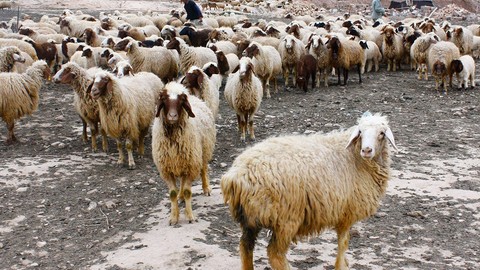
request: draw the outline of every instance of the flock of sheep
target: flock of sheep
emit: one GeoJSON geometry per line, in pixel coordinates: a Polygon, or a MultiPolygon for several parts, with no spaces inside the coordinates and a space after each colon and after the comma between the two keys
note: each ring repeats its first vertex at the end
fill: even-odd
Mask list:
{"type": "MultiPolygon", "coordinates": [[[[360,16],[347,14],[340,17],[321,15],[316,19],[309,16],[298,16],[290,22],[259,20],[253,23],[244,16],[236,15],[204,18],[202,27],[189,24],[178,11],[167,15],[149,12],[145,15],[115,12],[111,14],[100,13],[99,18],[66,9],[58,18],[43,16],[39,22],[23,20],[17,33],[0,30],[0,115],[8,127],[7,143],[15,143],[14,122],[22,116],[32,114],[38,107],[40,89],[44,80],[70,85],[74,91],[74,106],[83,123],[82,140],[88,142],[87,127],[91,130],[91,151],[97,151],[97,134],[101,134],[103,152],[108,150],[107,136],[117,141],[119,166],[125,163],[123,148],[127,149],[128,169],[135,169],[133,150],[137,148],[139,157],[144,155],[144,141],[152,125],[152,157],[162,178],[168,186],[171,203],[170,225],[179,223],[179,200],[185,200],[185,216],[190,223],[195,220],[192,205],[192,182],[200,176],[204,195],[211,195],[207,165],[212,158],[216,140],[215,121],[219,114],[220,92],[237,116],[240,140],[255,139],[253,121],[264,97],[269,98],[278,92],[277,78],[283,74],[286,87],[291,83],[307,92],[310,79],[312,88],[328,85],[332,73],[337,76],[338,84],[347,84],[349,71],[356,68],[361,84],[363,72],[378,71],[380,62],[385,60],[388,71],[396,71],[404,63],[419,71],[418,79],[427,78],[429,71],[435,78],[437,90],[441,84],[447,92],[447,76],[452,87],[452,76],[456,73],[460,87],[475,86],[475,57],[480,56],[480,25],[460,26],[444,22],[440,25],[431,18],[372,23],[360,16]],[[271,83],[275,93],[269,92],[271,83]]],[[[292,241],[333,228],[338,233],[338,252],[335,269],[348,269],[345,253],[348,247],[349,229],[353,224],[375,213],[390,178],[390,146],[396,148],[394,137],[385,116],[366,112],[351,129],[323,134],[271,138],[256,144],[238,156],[221,180],[221,190],[232,215],[242,228],[240,251],[243,269],[253,269],[253,251],[257,235],[263,227],[273,231],[268,248],[269,261],[273,269],[290,269],[285,256],[292,241]]]]}

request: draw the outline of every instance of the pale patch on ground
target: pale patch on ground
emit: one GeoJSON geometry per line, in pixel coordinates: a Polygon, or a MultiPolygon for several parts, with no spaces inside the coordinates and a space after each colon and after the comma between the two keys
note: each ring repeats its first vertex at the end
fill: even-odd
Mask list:
{"type": "Polygon", "coordinates": [[[9,232],[13,231],[13,228],[17,226],[18,226],[18,224],[26,219],[26,217],[22,215],[21,215],[11,220],[6,220],[1,222],[0,225],[0,234],[8,233],[9,232]]]}

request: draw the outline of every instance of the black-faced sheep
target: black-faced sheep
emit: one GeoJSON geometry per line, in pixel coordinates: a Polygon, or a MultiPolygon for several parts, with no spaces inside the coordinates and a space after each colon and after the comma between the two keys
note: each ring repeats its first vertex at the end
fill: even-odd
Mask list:
{"type": "Polygon", "coordinates": [[[326,134],[321,134],[277,137],[268,139],[246,150],[236,158],[231,167],[221,178],[221,188],[225,201],[229,206],[231,214],[242,229],[242,236],[240,240],[240,250],[242,269],[253,269],[253,253],[257,235],[263,227],[273,232],[267,250],[270,264],[273,269],[290,269],[286,256],[290,243],[305,237],[319,234],[326,229],[335,229],[338,237],[338,251],[334,269],[349,269],[345,253],[348,248],[349,230],[353,224],[374,214],[378,208],[380,200],[385,193],[390,175],[390,152],[388,141],[395,147],[394,138],[385,116],[369,114],[359,119],[357,125],[345,131],[336,131],[326,134]]]}
{"type": "Polygon", "coordinates": [[[128,59],[134,70],[134,74],[142,71],[147,72],[152,72],[165,82],[171,81],[177,77],[179,67],[171,53],[166,48],[162,47],[144,48],[139,46],[138,42],[128,37],[118,42],[115,46],[115,50],[122,50],[127,52],[128,59]]]}
{"type": "Polygon", "coordinates": [[[134,76],[130,76],[119,78],[110,73],[104,71],[100,71],[95,74],[94,80],[89,91],[93,99],[97,101],[99,108],[101,126],[106,131],[108,135],[116,139],[119,154],[118,165],[122,165],[124,161],[122,138],[126,140],[126,147],[128,154],[128,168],[133,169],[136,167],[133,156],[133,149],[134,145],[138,145],[138,152],[141,157],[144,153],[144,139],[148,132],[149,127],[154,117],[155,112],[155,100],[163,86],[162,82],[158,77],[151,73],[145,72],[138,73],[134,76]]]}
{"type": "Polygon", "coordinates": [[[0,116],[7,125],[8,133],[6,143],[9,144],[16,142],[17,140],[13,130],[14,126],[16,120],[26,115],[30,115],[37,110],[39,101],[39,91],[43,83],[43,79],[50,77],[50,71],[45,61],[41,60],[33,63],[33,65],[28,68],[24,74],[4,72],[0,73],[0,116]]]}
{"type": "Polygon", "coordinates": [[[451,61],[451,68],[450,72],[456,75],[458,83],[459,83],[458,88],[462,88],[465,90],[468,86],[468,82],[470,82],[471,89],[475,87],[475,62],[473,58],[469,55],[465,55],[456,60],[451,61]]]}
{"type": "Polygon", "coordinates": [[[450,70],[451,62],[456,59],[460,58],[460,53],[458,47],[451,42],[441,41],[431,46],[428,55],[428,65],[435,79],[435,89],[438,90],[439,85],[443,85],[445,91],[447,94],[447,89],[446,78],[449,74],[449,82],[450,88],[452,85],[452,77],[453,75],[450,70]]]}
{"type": "Polygon", "coordinates": [[[178,224],[179,214],[178,199],[185,199],[185,213],[188,221],[192,223],[195,219],[192,209],[192,194],[191,189],[192,183],[200,174],[204,194],[209,196],[211,192],[208,175],[208,162],[212,159],[216,138],[216,130],[212,113],[205,103],[196,97],[189,94],[183,85],[170,81],[160,93],[156,115],[152,130],[152,157],[161,177],[168,184],[171,206],[170,225],[178,224]],[[180,178],[180,191],[178,191],[176,181],[180,178]]]}
{"type": "Polygon", "coordinates": [[[252,140],[255,139],[253,123],[255,113],[259,110],[263,95],[263,90],[261,81],[254,73],[254,67],[251,59],[247,57],[242,57],[239,62],[239,66],[236,72],[230,75],[227,80],[224,93],[225,99],[231,108],[236,112],[239,130],[241,134],[240,138],[242,142],[245,142],[246,133],[248,124],[248,131],[252,140]]]}
{"type": "Polygon", "coordinates": [[[306,93],[308,89],[308,83],[311,77],[312,81],[312,91],[315,87],[315,82],[317,70],[317,61],[314,56],[310,54],[305,54],[307,55],[302,55],[297,63],[296,68],[297,72],[296,77],[296,84],[298,88],[303,89],[306,93]]]}
{"type": "Polygon", "coordinates": [[[212,30],[213,29],[204,29],[198,30],[191,26],[185,26],[179,33],[179,35],[184,35],[188,36],[189,39],[192,46],[197,47],[206,47],[209,37],[209,35],[212,30]]]}
{"type": "Polygon", "coordinates": [[[362,83],[361,74],[361,68],[364,64],[365,60],[365,55],[360,45],[355,41],[344,39],[340,40],[338,36],[333,36],[328,42],[327,47],[330,51],[330,57],[332,65],[337,71],[338,79],[338,83],[340,86],[340,74],[343,69],[344,85],[347,85],[349,71],[352,67],[356,65],[358,69],[359,83],[362,83]]]}
{"type": "MultiPolygon", "coordinates": [[[[96,138],[98,134],[100,120],[98,104],[87,92],[88,87],[93,83],[94,76],[96,72],[100,71],[100,68],[84,69],[74,62],[69,62],[61,66],[63,67],[57,72],[53,78],[54,83],[70,84],[74,91],[74,107],[81,119],[83,124],[82,137],[84,142],[88,142],[87,131],[87,124],[90,128],[91,134],[91,143],[92,151],[96,152],[98,148],[96,138]]],[[[100,131],[102,135],[102,147],[105,153],[108,151],[108,147],[107,136],[103,128],[100,131]]]]}

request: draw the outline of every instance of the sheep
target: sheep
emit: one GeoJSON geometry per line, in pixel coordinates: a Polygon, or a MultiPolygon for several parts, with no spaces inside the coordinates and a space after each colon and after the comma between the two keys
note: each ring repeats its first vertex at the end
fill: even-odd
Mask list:
{"type": "Polygon", "coordinates": [[[209,62],[218,63],[216,54],[211,50],[207,48],[201,47],[190,47],[186,44],[180,38],[176,37],[170,41],[167,45],[166,49],[173,49],[177,51],[179,55],[180,59],[180,70],[183,74],[187,73],[192,66],[196,66],[200,67],[209,62]]]}
{"type": "Polygon", "coordinates": [[[6,141],[7,144],[11,144],[18,141],[18,140],[14,134],[14,125],[16,120],[26,115],[30,115],[37,110],[39,102],[39,91],[43,83],[43,79],[50,76],[50,71],[45,61],[41,60],[33,63],[33,65],[27,69],[25,73],[10,73],[4,72],[0,73],[0,116],[7,125],[8,133],[6,141]]]}
{"type": "Polygon", "coordinates": [[[345,253],[348,248],[349,230],[353,224],[374,214],[378,208],[380,200],[385,193],[390,175],[390,151],[387,141],[396,149],[394,138],[386,117],[379,114],[365,114],[358,120],[357,125],[347,130],[307,135],[285,136],[268,139],[246,150],[236,158],[231,167],[221,178],[221,188],[225,203],[229,204],[230,212],[236,222],[240,223],[242,234],[240,241],[240,250],[242,269],[253,269],[253,252],[257,236],[262,228],[267,228],[273,232],[267,250],[270,264],[273,269],[290,269],[286,256],[290,243],[312,235],[317,235],[326,229],[335,229],[338,237],[338,251],[334,269],[349,269],[345,253]]]}
{"type": "Polygon", "coordinates": [[[215,119],[217,118],[219,107],[219,92],[214,83],[210,81],[209,77],[205,74],[201,68],[194,66],[192,66],[186,74],[182,81],[183,85],[188,89],[190,94],[195,96],[199,98],[205,102],[208,108],[210,108],[215,119]]]}
{"type": "Polygon", "coordinates": [[[93,47],[100,47],[105,37],[101,37],[91,28],[86,28],[82,36],[84,39],[86,44],[93,47]]]}
{"type": "Polygon", "coordinates": [[[317,61],[314,56],[310,54],[305,54],[307,55],[302,55],[297,63],[296,68],[297,71],[296,76],[296,84],[298,88],[302,88],[305,92],[307,92],[309,79],[312,78],[312,91],[315,87],[315,82],[317,70],[317,61]]]}
{"type": "Polygon", "coordinates": [[[41,34],[34,30],[29,28],[21,28],[18,33],[29,37],[38,43],[46,43],[50,40],[54,40],[56,44],[57,43],[61,43],[62,41],[65,37],[65,36],[66,35],[54,33],[56,34],[41,34]]]}
{"type": "Polygon", "coordinates": [[[404,49],[403,44],[402,37],[396,34],[394,26],[387,25],[381,30],[381,34],[383,37],[382,52],[384,59],[386,59],[388,64],[387,71],[396,71],[398,65],[399,68],[404,55],[404,49]]]}
{"type": "MultiPolygon", "coordinates": [[[[283,74],[285,81],[285,86],[288,87],[289,77],[289,73],[292,72],[295,79],[297,76],[297,64],[301,58],[306,52],[303,42],[292,35],[289,34],[282,38],[281,42],[278,47],[278,51],[282,60],[282,68],[283,74]]],[[[293,81],[293,85],[296,85],[295,81],[293,81]]]]}
{"type": "Polygon", "coordinates": [[[53,70],[54,67],[57,62],[57,47],[53,44],[48,42],[42,43],[36,42],[30,38],[26,37],[24,39],[28,44],[29,42],[36,52],[36,54],[40,60],[45,60],[51,70],[53,70]]]}
{"type": "Polygon", "coordinates": [[[91,21],[79,20],[77,19],[73,16],[68,16],[60,20],[60,32],[65,35],[72,37],[80,38],[83,34],[86,28],[90,28],[94,29],[96,28],[100,28],[101,26],[100,22],[96,21],[91,21]]]}
{"type": "Polygon", "coordinates": [[[382,58],[382,55],[379,48],[375,42],[371,41],[364,40],[360,40],[359,43],[363,50],[364,50],[365,56],[365,63],[361,68],[363,74],[365,71],[370,72],[371,71],[373,66],[375,67],[375,71],[376,73],[379,69],[379,64],[382,58]],[[367,69],[365,70],[365,64],[367,65],[367,69]]]}
{"type": "Polygon", "coordinates": [[[473,41],[473,36],[472,32],[468,29],[464,27],[457,27],[452,30],[450,41],[454,43],[459,49],[461,55],[470,54],[472,53],[473,41]]]}
{"type": "Polygon", "coordinates": [[[468,86],[468,82],[470,81],[471,88],[475,88],[475,62],[473,58],[469,55],[463,55],[457,60],[453,60],[451,63],[451,68],[450,72],[453,74],[456,74],[457,80],[459,83],[458,88],[462,87],[464,91],[468,86]]]}
{"type": "Polygon", "coordinates": [[[233,53],[237,53],[237,48],[236,44],[235,44],[230,41],[222,40],[220,41],[213,42],[209,41],[206,46],[207,47],[211,49],[211,50],[215,52],[219,50],[223,51],[226,54],[233,53]]]}
{"type": "Polygon", "coordinates": [[[213,29],[204,29],[198,30],[194,28],[196,27],[190,26],[185,26],[179,33],[179,35],[184,35],[188,36],[189,39],[192,46],[197,47],[205,47],[207,44],[209,35],[212,30],[213,29]]]}
{"type": "Polygon", "coordinates": [[[183,85],[175,82],[169,82],[160,94],[156,115],[152,130],[152,157],[161,177],[168,184],[171,203],[170,225],[178,224],[179,218],[178,199],[185,199],[185,214],[190,223],[194,221],[195,217],[192,210],[192,197],[191,186],[193,181],[200,175],[204,194],[209,196],[211,192],[208,175],[208,162],[212,159],[216,138],[216,130],[212,113],[205,103],[196,97],[189,94],[183,85]],[[177,188],[177,178],[180,178],[180,192],[177,188]]]}
{"type": "Polygon", "coordinates": [[[16,62],[25,62],[25,58],[22,55],[22,53],[17,47],[13,46],[6,46],[8,47],[4,47],[0,48],[0,72],[9,72],[13,70],[16,62]]]}
{"type": "Polygon", "coordinates": [[[22,51],[20,51],[21,57],[23,61],[15,61],[11,71],[13,72],[20,73],[24,73],[35,61],[30,56],[30,55],[22,51]]]}
{"type": "Polygon", "coordinates": [[[17,47],[22,51],[28,53],[31,58],[35,60],[39,60],[36,52],[32,45],[27,42],[23,40],[12,39],[0,38],[0,47],[12,46],[16,46],[17,47]]]}
{"type": "MultiPolygon", "coordinates": [[[[98,135],[100,119],[98,104],[87,92],[87,90],[93,81],[93,78],[96,72],[100,71],[102,69],[96,68],[86,69],[74,62],[68,62],[62,66],[62,68],[54,75],[53,80],[56,83],[68,84],[71,85],[74,91],[74,107],[81,119],[83,124],[82,135],[82,139],[84,142],[88,142],[87,129],[87,124],[90,128],[91,134],[91,147],[93,152],[96,152],[98,148],[97,145],[96,136],[98,135]]],[[[102,135],[102,147],[104,152],[108,152],[108,146],[107,135],[102,127],[100,131],[102,135]]]]}
{"type": "Polygon", "coordinates": [[[319,88],[321,79],[325,80],[324,81],[324,86],[328,88],[328,76],[332,69],[331,62],[331,56],[326,44],[325,45],[326,40],[324,41],[321,36],[314,34],[310,36],[310,37],[307,43],[306,48],[307,53],[311,54],[316,58],[317,62],[317,68],[318,72],[316,81],[319,88]]]}
{"type": "Polygon", "coordinates": [[[129,25],[123,29],[119,29],[118,36],[120,38],[124,38],[128,36],[138,41],[143,41],[148,37],[154,35],[158,36],[159,34],[160,36],[160,30],[153,25],[147,25],[143,27],[133,27],[129,25]]]}
{"type": "Polygon", "coordinates": [[[152,72],[166,82],[170,81],[177,77],[178,71],[178,65],[171,53],[165,47],[144,48],[140,47],[136,41],[129,37],[119,42],[115,45],[115,50],[122,50],[127,52],[128,59],[133,68],[133,72],[137,73],[141,71],[152,72]]]}
{"type": "Polygon", "coordinates": [[[231,108],[236,112],[238,124],[238,128],[241,133],[240,140],[245,143],[246,132],[248,123],[248,130],[251,140],[255,140],[255,137],[253,124],[254,116],[260,107],[263,96],[262,84],[259,78],[254,73],[254,67],[251,59],[247,57],[242,57],[239,62],[239,65],[236,72],[232,74],[228,77],[224,92],[225,99],[231,108]]]}
{"type": "Polygon", "coordinates": [[[262,86],[264,94],[267,98],[271,98],[270,91],[270,81],[273,80],[275,92],[278,92],[277,82],[276,75],[280,74],[282,70],[281,63],[282,63],[280,55],[278,51],[274,47],[268,46],[263,46],[253,40],[248,47],[244,50],[243,55],[252,58],[252,62],[254,66],[254,73],[259,77],[262,82],[262,86]]]}
{"type": "Polygon", "coordinates": [[[351,25],[346,32],[347,35],[352,35],[356,37],[360,40],[365,40],[375,42],[379,49],[382,45],[383,40],[381,34],[381,32],[376,29],[372,28],[367,30],[365,30],[360,27],[356,25],[351,25]]]}
{"type": "Polygon", "coordinates": [[[120,78],[124,76],[134,76],[133,68],[130,63],[127,60],[123,60],[118,62],[115,64],[115,67],[112,72],[115,74],[120,78]]]}
{"type": "Polygon", "coordinates": [[[435,89],[438,90],[438,85],[443,84],[444,90],[447,94],[446,76],[449,75],[449,85],[452,85],[452,74],[450,69],[452,60],[460,58],[460,53],[458,47],[454,43],[446,41],[441,41],[431,46],[428,55],[428,65],[435,79],[435,89]]]}
{"type": "Polygon", "coordinates": [[[77,51],[71,56],[70,61],[71,62],[77,63],[80,67],[87,69],[98,66],[97,65],[97,61],[98,62],[96,58],[97,57],[90,46],[86,46],[81,50],[77,51]]]}
{"type": "Polygon", "coordinates": [[[206,63],[202,68],[202,69],[204,72],[210,79],[216,87],[216,88],[219,92],[220,86],[221,88],[223,78],[218,67],[217,63],[209,62],[210,63],[206,63]]]}
{"type": "Polygon", "coordinates": [[[136,165],[133,156],[133,149],[134,145],[138,145],[138,152],[140,156],[144,156],[144,139],[148,132],[149,127],[154,117],[155,111],[155,100],[164,85],[160,79],[152,73],[146,72],[137,73],[135,76],[129,76],[118,78],[112,74],[105,71],[100,71],[95,74],[93,84],[91,84],[87,90],[93,99],[98,103],[101,125],[108,135],[116,139],[119,154],[118,165],[122,165],[124,162],[122,139],[126,139],[126,147],[128,155],[128,169],[135,169],[136,165]]]}
{"type": "Polygon", "coordinates": [[[410,53],[410,57],[412,60],[413,64],[417,66],[418,70],[418,79],[421,80],[422,78],[422,74],[424,74],[426,80],[428,80],[428,71],[427,62],[429,49],[431,45],[437,43],[441,39],[435,34],[431,32],[421,37],[417,38],[414,42],[411,47],[410,53]]]}
{"type": "Polygon", "coordinates": [[[480,36],[473,36],[472,52],[472,56],[477,59],[480,58],[480,36]]]}
{"type": "Polygon", "coordinates": [[[355,65],[358,67],[359,83],[362,83],[361,74],[361,67],[365,65],[365,55],[361,47],[357,42],[350,40],[342,39],[341,41],[337,36],[333,36],[328,42],[327,47],[329,49],[331,62],[333,67],[338,71],[338,83],[340,86],[340,70],[343,70],[344,81],[344,85],[346,85],[348,80],[348,73],[351,68],[355,65]]]}
{"type": "Polygon", "coordinates": [[[239,64],[239,59],[237,55],[233,53],[230,53],[226,54],[222,51],[218,49],[215,53],[217,57],[218,67],[221,75],[227,75],[231,73],[239,64]]]}

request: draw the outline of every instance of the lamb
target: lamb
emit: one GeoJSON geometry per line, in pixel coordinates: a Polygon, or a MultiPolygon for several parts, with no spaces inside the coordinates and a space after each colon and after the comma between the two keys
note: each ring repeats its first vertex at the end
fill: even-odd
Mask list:
{"type": "Polygon", "coordinates": [[[348,248],[349,232],[352,225],[374,214],[378,208],[380,200],[384,196],[390,176],[390,151],[387,141],[396,149],[394,138],[386,117],[376,114],[365,113],[358,121],[357,125],[345,131],[335,131],[325,134],[286,136],[270,138],[246,150],[236,158],[231,167],[221,178],[221,188],[225,203],[229,204],[230,212],[236,222],[240,223],[242,234],[240,241],[240,250],[242,269],[253,269],[253,253],[256,239],[262,228],[268,228],[272,233],[267,252],[272,269],[290,269],[286,256],[290,243],[309,236],[317,235],[326,229],[335,229],[338,237],[338,251],[334,269],[349,269],[345,253],[348,248]]]}
{"type": "Polygon", "coordinates": [[[386,59],[388,64],[387,71],[396,71],[398,65],[399,69],[404,54],[404,50],[402,38],[401,36],[395,34],[395,28],[387,24],[381,31],[381,35],[383,35],[382,53],[385,60],[386,59]]]}
{"type": "MultiPolygon", "coordinates": [[[[285,86],[288,87],[289,77],[289,73],[292,72],[294,78],[297,78],[297,64],[301,58],[306,52],[303,42],[292,35],[288,34],[281,41],[278,47],[278,51],[282,60],[282,68],[283,74],[285,81],[285,86]]],[[[293,83],[294,87],[296,85],[295,80],[293,83]]]]}
{"type": "Polygon", "coordinates": [[[48,42],[44,43],[39,43],[32,40],[31,38],[25,37],[24,39],[28,44],[29,42],[36,52],[36,54],[40,60],[45,60],[51,70],[53,70],[54,67],[57,62],[57,47],[53,44],[48,42]]]}
{"type": "Polygon", "coordinates": [[[462,87],[464,91],[468,86],[468,82],[470,81],[471,88],[475,88],[475,62],[473,58],[469,55],[463,55],[457,60],[453,60],[451,63],[451,68],[450,72],[453,74],[456,74],[457,80],[459,83],[458,88],[462,87]]]}
{"type": "Polygon", "coordinates": [[[317,70],[317,61],[314,56],[310,54],[305,54],[307,55],[302,55],[298,62],[296,68],[297,72],[296,77],[296,85],[300,88],[307,92],[308,88],[308,82],[311,76],[312,80],[312,91],[315,87],[315,82],[317,70]]]}
{"type": "Polygon", "coordinates": [[[365,63],[361,68],[363,74],[365,71],[365,65],[366,63],[367,67],[366,71],[369,72],[371,71],[373,66],[375,67],[375,71],[376,73],[379,69],[379,64],[382,58],[382,55],[379,48],[375,42],[371,41],[364,40],[360,40],[359,43],[363,50],[364,50],[365,56],[365,63]]]}
{"type": "Polygon", "coordinates": [[[441,41],[431,46],[428,55],[428,65],[432,73],[435,78],[435,89],[438,90],[438,85],[442,84],[446,93],[447,93],[446,75],[449,75],[449,85],[452,86],[452,79],[453,73],[451,73],[451,62],[456,59],[460,58],[460,53],[458,47],[451,42],[441,41]]]}
{"type": "MultiPolygon", "coordinates": [[[[62,68],[57,72],[53,78],[54,83],[70,84],[74,91],[74,107],[81,119],[83,124],[82,137],[84,142],[88,142],[87,129],[87,124],[90,128],[91,134],[91,147],[93,152],[96,152],[98,148],[96,139],[99,129],[100,118],[98,104],[87,92],[87,90],[92,83],[94,75],[102,69],[96,68],[86,69],[74,62],[68,62],[62,66],[62,68]]],[[[102,135],[102,147],[104,152],[108,152],[108,146],[107,135],[102,127],[100,131],[102,135]]]]}
{"type": "Polygon", "coordinates": [[[4,72],[0,73],[0,116],[7,125],[8,133],[6,141],[7,144],[11,144],[18,141],[18,140],[14,134],[14,125],[16,120],[26,115],[30,115],[37,110],[39,102],[39,91],[43,83],[43,79],[50,76],[50,71],[45,61],[41,60],[33,63],[33,65],[27,69],[25,73],[10,73],[4,72]]]}
{"type": "Polygon", "coordinates": [[[270,91],[270,81],[273,80],[274,82],[274,87],[276,92],[278,91],[276,75],[280,74],[282,69],[281,65],[282,61],[279,53],[274,47],[268,46],[263,46],[253,40],[248,47],[244,50],[243,55],[252,58],[252,62],[254,66],[254,73],[259,77],[262,82],[262,86],[264,93],[267,98],[271,98],[270,91]]]}
{"type": "Polygon", "coordinates": [[[239,62],[238,71],[229,76],[226,84],[224,93],[225,99],[231,108],[236,112],[238,124],[238,128],[241,133],[240,141],[245,142],[246,132],[248,123],[248,130],[251,140],[255,140],[253,122],[255,113],[258,111],[262,100],[263,94],[262,84],[259,78],[254,73],[254,67],[251,59],[247,57],[242,57],[239,62]]]}
{"type": "Polygon", "coordinates": [[[186,74],[182,82],[185,87],[189,90],[189,94],[193,95],[199,98],[205,102],[207,106],[212,112],[215,119],[217,118],[219,107],[219,92],[214,83],[210,81],[209,77],[198,67],[192,66],[186,74]]]}
{"type": "Polygon", "coordinates": [[[178,65],[170,52],[164,47],[145,48],[139,47],[138,42],[128,37],[116,44],[115,50],[122,50],[127,52],[127,56],[135,74],[141,71],[152,72],[165,82],[171,81],[178,76],[178,65]]]}
{"type": "Polygon", "coordinates": [[[418,71],[418,79],[421,80],[422,78],[422,74],[424,74],[426,80],[428,80],[428,71],[427,62],[429,49],[431,45],[436,43],[440,41],[440,38],[436,34],[432,33],[428,33],[421,37],[417,38],[414,42],[411,47],[410,54],[412,61],[417,67],[418,71]]]}
{"type": "Polygon", "coordinates": [[[118,78],[112,74],[105,71],[100,71],[95,74],[93,83],[87,90],[93,99],[98,103],[101,125],[108,135],[116,139],[119,154],[118,165],[122,165],[124,161],[123,147],[121,139],[125,138],[125,143],[128,155],[128,169],[135,169],[136,165],[133,156],[133,149],[134,145],[138,145],[138,152],[140,156],[144,156],[144,139],[148,132],[149,127],[154,117],[155,111],[155,100],[164,85],[160,79],[152,73],[146,72],[137,73],[135,76],[130,76],[118,78]]]}
{"type": "Polygon", "coordinates": [[[168,184],[171,203],[170,225],[176,225],[179,220],[179,214],[178,199],[185,199],[185,214],[190,223],[194,221],[195,217],[192,210],[192,197],[191,184],[200,174],[204,195],[210,195],[211,191],[209,184],[208,171],[208,162],[212,159],[216,138],[216,130],[213,115],[204,102],[189,94],[183,85],[175,82],[169,82],[162,91],[158,103],[157,111],[152,130],[152,156],[161,177],[168,184]],[[180,192],[177,188],[177,178],[180,178],[180,192]]]}
{"type": "Polygon", "coordinates": [[[205,63],[211,62],[218,63],[216,54],[211,50],[207,48],[201,47],[190,47],[179,38],[177,37],[170,41],[167,45],[166,49],[173,49],[177,51],[179,55],[180,59],[180,71],[185,75],[191,67],[194,66],[202,67],[205,63]]]}
{"type": "Polygon", "coordinates": [[[77,51],[71,56],[70,61],[71,62],[77,63],[80,67],[87,69],[98,66],[97,65],[97,61],[98,62],[96,58],[97,57],[90,46],[86,46],[81,50],[77,51]]]}
{"type": "Polygon", "coordinates": [[[340,86],[340,70],[343,70],[344,81],[344,85],[346,85],[348,80],[348,72],[353,66],[357,65],[359,78],[359,83],[362,83],[361,74],[361,67],[365,65],[365,55],[361,47],[357,42],[350,40],[342,39],[341,41],[338,37],[334,36],[328,41],[327,48],[329,48],[332,65],[338,72],[338,83],[340,86]]]}
{"type": "Polygon", "coordinates": [[[16,62],[25,62],[25,58],[22,55],[22,53],[17,47],[13,46],[7,46],[9,47],[4,47],[0,48],[0,72],[9,72],[13,70],[16,62]]]}
{"type": "Polygon", "coordinates": [[[307,52],[315,57],[317,61],[317,71],[318,69],[317,78],[317,87],[319,87],[321,79],[325,80],[324,81],[324,86],[328,88],[328,78],[329,74],[332,70],[331,60],[331,56],[326,44],[325,43],[327,40],[324,41],[321,36],[314,34],[309,37],[306,47],[307,52]]]}

